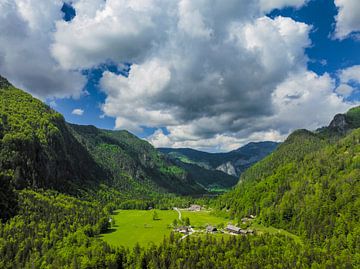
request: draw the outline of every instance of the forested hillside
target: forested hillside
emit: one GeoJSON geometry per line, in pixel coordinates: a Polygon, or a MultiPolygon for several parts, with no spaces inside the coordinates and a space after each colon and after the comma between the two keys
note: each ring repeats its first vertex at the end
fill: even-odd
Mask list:
{"type": "Polygon", "coordinates": [[[176,196],[175,194],[199,194],[207,192],[201,185],[210,183],[195,178],[172,159],[167,158],[158,152],[148,143],[125,131],[113,131],[101,130],[91,126],[80,126],[66,123],[62,116],[38,100],[12,86],[4,79],[0,78],[0,268],[360,268],[360,108],[354,108],[344,115],[338,114],[329,126],[313,132],[302,130],[295,131],[274,152],[242,174],[235,189],[211,201],[176,196]],[[255,214],[252,222],[262,228],[247,236],[215,235],[191,235],[182,240],[169,229],[169,234],[160,245],[153,245],[143,248],[138,245],[133,249],[111,247],[99,238],[100,233],[111,232],[110,227],[117,224],[109,221],[114,209],[136,209],[186,207],[195,202],[213,209],[234,224],[243,225],[241,218],[255,214]]]}
{"type": "Polygon", "coordinates": [[[44,188],[54,188],[61,191],[74,192],[81,186],[89,187],[100,182],[115,185],[120,188],[134,188],[137,183],[150,190],[159,190],[185,194],[202,193],[206,191],[189,177],[185,171],[171,162],[165,160],[149,143],[141,140],[125,131],[121,132],[100,130],[95,127],[85,126],[68,125],[62,116],[38,100],[6,83],[1,84],[6,86],[0,90],[0,135],[1,141],[0,169],[5,176],[11,177],[15,188],[20,189],[27,187],[44,188]]]}
{"type": "Polygon", "coordinates": [[[136,190],[143,194],[151,192],[170,192],[182,194],[197,194],[207,192],[189,176],[185,170],[165,158],[151,145],[147,142],[138,138],[127,131],[116,131],[102,130],[92,126],[82,126],[71,124],[70,126],[74,135],[78,140],[88,151],[97,163],[102,167],[111,173],[113,180],[111,184],[117,186],[117,189],[129,192],[136,190]]]}
{"type": "Polygon", "coordinates": [[[315,133],[304,130],[296,131],[272,154],[252,167],[243,174],[236,189],[226,194],[218,200],[218,206],[223,210],[228,210],[233,217],[240,219],[251,214],[258,216],[258,221],[267,226],[272,226],[285,229],[299,235],[314,248],[318,248],[325,252],[330,252],[353,265],[360,266],[360,132],[358,119],[360,115],[360,108],[358,107],[341,116],[346,121],[331,124],[315,133]]]}

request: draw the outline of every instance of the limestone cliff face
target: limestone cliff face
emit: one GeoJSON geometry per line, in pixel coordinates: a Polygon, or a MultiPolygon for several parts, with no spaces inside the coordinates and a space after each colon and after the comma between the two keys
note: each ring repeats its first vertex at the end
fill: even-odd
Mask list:
{"type": "Polygon", "coordinates": [[[343,133],[348,129],[349,125],[346,119],[346,115],[344,114],[337,114],[331,122],[328,128],[335,129],[340,132],[343,133]]]}
{"type": "Polygon", "coordinates": [[[347,112],[344,114],[337,114],[330,123],[327,127],[324,127],[317,130],[320,133],[325,133],[329,132],[333,134],[342,135],[346,134],[347,132],[352,130],[355,129],[360,128],[360,106],[351,109],[347,112]]]}
{"type": "Polygon", "coordinates": [[[266,141],[262,142],[250,143],[238,149],[224,153],[209,153],[187,148],[180,149],[160,148],[159,151],[174,159],[196,165],[202,168],[212,171],[220,171],[234,177],[238,177],[248,168],[252,165],[265,157],[273,151],[279,144],[275,142],[266,141]]]}
{"type": "Polygon", "coordinates": [[[225,163],[224,163],[217,167],[216,170],[221,171],[229,175],[236,176],[237,176],[237,173],[235,168],[231,162],[227,162],[225,163]]]}

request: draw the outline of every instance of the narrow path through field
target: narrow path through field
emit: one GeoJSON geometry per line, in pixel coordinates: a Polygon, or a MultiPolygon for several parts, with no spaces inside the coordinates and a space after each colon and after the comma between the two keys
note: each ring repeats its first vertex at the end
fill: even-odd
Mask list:
{"type": "Polygon", "coordinates": [[[187,234],[183,236],[178,240],[181,241],[190,235],[191,234],[187,234]]]}
{"type": "Polygon", "coordinates": [[[179,216],[179,220],[182,221],[182,217],[181,212],[177,207],[174,207],[173,209],[178,212],[179,216]]]}

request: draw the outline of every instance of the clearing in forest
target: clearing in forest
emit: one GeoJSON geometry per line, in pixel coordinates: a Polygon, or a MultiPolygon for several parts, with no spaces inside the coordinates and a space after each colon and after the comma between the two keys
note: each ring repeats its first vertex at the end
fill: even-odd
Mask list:
{"type": "MultiPolygon", "coordinates": [[[[133,248],[137,242],[142,246],[146,246],[151,242],[157,244],[163,241],[164,236],[168,236],[173,229],[172,223],[176,219],[178,222],[178,212],[174,210],[156,210],[157,219],[153,220],[154,214],[154,210],[117,210],[112,217],[116,224],[106,233],[101,235],[101,238],[112,246],[123,246],[133,248]]],[[[205,228],[208,225],[213,225],[217,226],[221,224],[226,224],[229,220],[212,215],[208,211],[193,212],[182,210],[182,219],[186,218],[190,218],[190,224],[197,229],[205,228]]]]}

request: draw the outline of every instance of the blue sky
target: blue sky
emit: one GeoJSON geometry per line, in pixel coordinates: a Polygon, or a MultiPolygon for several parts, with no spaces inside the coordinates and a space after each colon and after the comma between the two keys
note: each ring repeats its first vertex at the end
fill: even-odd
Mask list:
{"type": "Polygon", "coordinates": [[[336,113],[343,113],[360,102],[360,2],[356,0],[246,0],[230,1],[216,0],[202,1],[180,0],[175,1],[161,0],[136,1],[130,0],[98,0],[46,1],[28,0],[25,4],[20,0],[0,2],[0,73],[14,84],[46,102],[64,115],[67,121],[79,124],[91,124],[103,129],[126,129],[147,140],[157,147],[188,147],[215,152],[235,149],[251,141],[284,140],[289,133],[299,128],[315,129],[328,124],[336,113]]]}
{"type": "MultiPolygon", "coordinates": [[[[308,69],[313,71],[320,75],[326,72],[334,76],[338,70],[355,65],[360,64],[360,41],[350,38],[339,40],[332,37],[335,27],[335,17],[338,11],[333,1],[323,0],[310,1],[310,2],[302,8],[295,8],[291,7],[274,10],[266,15],[272,18],[279,16],[290,17],[297,21],[306,23],[313,26],[310,36],[312,45],[306,49],[306,53],[309,58],[308,69]]],[[[77,99],[56,99],[56,109],[62,113],[69,122],[80,124],[91,124],[103,129],[114,129],[115,121],[114,117],[105,116],[101,109],[102,104],[105,102],[106,95],[101,89],[99,85],[99,81],[102,75],[103,71],[107,70],[127,76],[127,72],[120,72],[114,63],[108,64],[104,63],[98,68],[89,69],[84,71],[88,80],[85,89],[89,94],[77,99]],[[77,108],[85,110],[83,116],[74,115],[70,112],[77,108]]],[[[75,11],[69,4],[65,4],[62,10],[64,13],[64,20],[70,21],[75,15],[75,11]]],[[[150,128],[142,125],[144,131],[136,132],[137,135],[144,138],[154,133],[157,128],[150,128]]],[[[353,93],[348,99],[357,101],[360,97],[359,91],[353,93]]],[[[359,85],[353,84],[353,86],[359,90],[359,85]]],[[[166,132],[166,126],[164,126],[162,131],[166,132]]]]}

